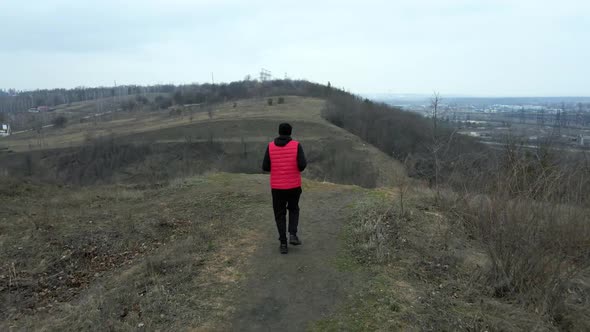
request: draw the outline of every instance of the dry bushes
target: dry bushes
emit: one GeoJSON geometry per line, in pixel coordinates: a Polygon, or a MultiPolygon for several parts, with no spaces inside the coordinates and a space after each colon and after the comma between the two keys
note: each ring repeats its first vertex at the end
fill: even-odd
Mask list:
{"type": "Polygon", "coordinates": [[[132,144],[119,144],[112,138],[100,139],[88,143],[75,152],[68,154],[67,153],[59,157],[55,165],[56,171],[56,177],[67,183],[82,184],[90,184],[108,179],[114,175],[116,171],[128,165],[144,160],[145,157],[151,153],[151,147],[147,144],[134,145],[132,144]]]}
{"type": "Polygon", "coordinates": [[[579,281],[582,275],[590,271],[590,210],[586,205],[588,194],[587,174],[584,170],[585,164],[565,163],[559,156],[547,149],[539,151],[535,154],[518,150],[516,146],[508,146],[493,171],[476,178],[470,189],[485,193],[475,196],[472,190],[456,197],[447,197],[442,203],[447,210],[464,222],[468,231],[483,243],[491,262],[488,270],[478,283],[492,296],[518,302],[531,310],[544,316],[553,324],[565,329],[585,329],[590,317],[588,299],[584,300],[588,287],[580,287],[579,281]]]}
{"type": "Polygon", "coordinates": [[[409,112],[381,103],[377,103],[352,95],[338,92],[327,96],[328,102],[321,115],[328,121],[356,135],[388,155],[406,164],[410,176],[427,180],[433,185],[448,183],[455,172],[464,175],[471,171],[473,165],[468,163],[457,163],[461,159],[465,159],[466,155],[480,153],[488,148],[467,136],[457,135],[446,121],[433,121],[415,113],[409,112]],[[437,124],[435,129],[432,124],[437,124]]]}
{"type": "Polygon", "coordinates": [[[481,239],[488,251],[492,264],[486,284],[492,287],[494,295],[500,297],[511,294],[517,295],[523,303],[527,303],[544,312],[551,309],[552,303],[563,289],[565,283],[582,271],[590,267],[588,239],[590,239],[588,210],[573,206],[562,206],[519,199],[509,200],[493,197],[484,203],[464,208],[461,212],[462,219],[469,225],[469,229],[481,239]]]}
{"type": "Polygon", "coordinates": [[[376,200],[366,200],[358,203],[351,218],[353,224],[349,228],[350,243],[353,244],[352,249],[354,256],[359,262],[385,263],[391,255],[390,251],[392,248],[390,241],[394,237],[391,233],[397,230],[394,224],[397,220],[393,210],[387,207],[388,205],[376,200]]]}

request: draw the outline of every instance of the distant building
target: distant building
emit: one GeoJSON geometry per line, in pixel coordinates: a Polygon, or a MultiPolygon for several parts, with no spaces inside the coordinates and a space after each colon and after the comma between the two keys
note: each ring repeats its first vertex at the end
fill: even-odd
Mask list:
{"type": "Polygon", "coordinates": [[[11,135],[11,128],[9,124],[0,124],[0,137],[3,137],[11,135]]]}
{"type": "Polygon", "coordinates": [[[581,146],[590,146],[590,136],[580,135],[578,141],[581,146]]]}
{"type": "Polygon", "coordinates": [[[29,109],[28,108],[28,112],[36,113],[43,112],[49,112],[55,110],[47,106],[40,106],[36,107],[33,107],[29,109]]]}

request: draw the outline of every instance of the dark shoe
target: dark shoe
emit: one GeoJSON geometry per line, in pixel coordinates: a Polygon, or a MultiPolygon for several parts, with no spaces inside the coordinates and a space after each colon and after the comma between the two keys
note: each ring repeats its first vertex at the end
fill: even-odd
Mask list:
{"type": "Polygon", "coordinates": [[[288,252],[288,247],[287,243],[281,243],[280,246],[280,253],[283,254],[287,254],[288,252]]]}
{"type": "Polygon", "coordinates": [[[298,235],[292,234],[291,234],[289,239],[289,243],[293,245],[301,245],[302,243],[297,236],[298,235]]]}

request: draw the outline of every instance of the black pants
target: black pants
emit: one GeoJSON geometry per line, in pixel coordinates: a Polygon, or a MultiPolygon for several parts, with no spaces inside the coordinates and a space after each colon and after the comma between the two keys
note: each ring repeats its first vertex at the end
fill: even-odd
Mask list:
{"type": "Polygon", "coordinates": [[[284,190],[280,189],[272,189],[273,208],[280,242],[287,242],[286,229],[286,221],[287,209],[289,212],[289,224],[288,229],[290,234],[296,234],[297,232],[299,217],[299,207],[298,205],[300,196],[302,192],[301,186],[297,188],[284,190]]]}

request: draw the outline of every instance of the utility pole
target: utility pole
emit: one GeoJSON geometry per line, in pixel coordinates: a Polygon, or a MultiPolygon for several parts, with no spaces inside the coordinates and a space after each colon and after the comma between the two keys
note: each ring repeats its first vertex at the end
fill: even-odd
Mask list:
{"type": "Polygon", "coordinates": [[[542,126],[541,127],[545,125],[545,110],[543,107],[537,114],[537,122],[538,126],[542,126]]]}
{"type": "Polygon", "coordinates": [[[557,135],[560,135],[561,125],[561,109],[558,109],[555,116],[554,123],[554,127],[557,127],[557,135]]]}
{"type": "Polygon", "coordinates": [[[568,123],[568,119],[567,114],[565,103],[562,103],[561,111],[562,109],[561,120],[560,126],[563,127],[567,127],[568,123]]]}
{"type": "Polygon", "coordinates": [[[116,80],[114,81],[113,98],[113,111],[115,111],[117,110],[116,95],[117,93],[116,80]]]}
{"type": "Polygon", "coordinates": [[[272,76],[270,71],[266,69],[262,68],[260,74],[260,81],[263,82],[271,79],[271,75],[272,76]]]}
{"type": "Polygon", "coordinates": [[[117,96],[119,93],[119,88],[117,86],[117,82],[115,79],[115,93],[113,97],[113,98],[115,105],[113,106],[116,110],[117,106],[117,102],[119,101],[119,97],[118,99],[117,96]]]}
{"type": "Polygon", "coordinates": [[[521,107],[520,112],[520,123],[523,124],[526,122],[525,113],[524,107],[521,107]]]}
{"type": "Polygon", "coordinates": [[[211,75],[212,85],[216,84],[214,82],[214,76],[213,72],[211,72],[211,75]]]}

